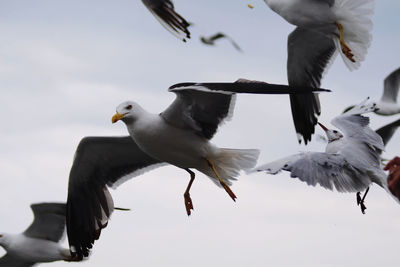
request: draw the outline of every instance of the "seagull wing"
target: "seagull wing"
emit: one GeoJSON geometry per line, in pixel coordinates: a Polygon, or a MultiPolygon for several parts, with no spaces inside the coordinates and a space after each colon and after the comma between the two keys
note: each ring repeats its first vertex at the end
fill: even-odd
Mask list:
{"type": "Polygon", "coordinates": [[[313,186],[319,185],[327,189],[331,190],[335,189],[340,192],[355,192],[363,190],[367,188],[370,182],[369,180],[362,178],[366,175],[358,169],[353,167],[345,158],[343,155],[337,154],[331,154],[315,152],[309,152],[293,155],[261,166],[256,168],[256,171],[264,171],[270,174],[275,174],[283,170],[291,172],[291,177],[297,178],[306,183],[313,186]]]}
{"type": "Polygon", "coordinates": [[[35,263],[33,263],[25,262],[20,259],[9,254],[7,254],[1,258],[0,259],[0,267],[30,267],[35,265],[35,263]]]}
{"type": "Polygon", "coordinates": [[[197,134],[207,139],[211,139],[216,132],[219,125],[225,120],[229,120],[233,114],[233,110],[235,101],[235,93],[271,94],[306,93],[314,90],[319,91],[329,91],[324,89],[318,89],[307,87],[300,87],[296,88],[283,85],[270,84],[263,82],[240,79],[236,82],[226,83],[184,83],[176,84],[170,87],[168,91],[176,93],[177,97],[174,101],[165,111],[160,114],[168,123],[176,127],[188,129],[193,131],[197,134]]]}
{"type": "Polygon", "coordinates": [[[65,232],[66,212],[66,205],[62,203],[41,203],[30,205],[34,215],[34,220],[30,226],[25,230],[23,234],[29,237],[48,240],[55,242],[59,242],[63,237],[65,232]]]}
{"type": "MultiPolygon", "coordinates": [[[[288,36],[288,51],[287,68],[288,82],[290,86],[298,86],[319,88],[323,74],[331,63],[336,50],[334,42],[330,38],[315,31],[298,27],[288,36]]],[[[316,124],[321,111],[318,94],[291,95],[290,98],[293,119],[296,131],[299,136],[299,142],[301,142],[300,136],[302,136],[305,144],[310,141],[316,124]]]]}
{"type": "Polygon", "coordinates": [[[383,102],[395,103],[397,102],[397,98],[400,85],[400,68],[398,68],[398,69],[394,71],[384,79],[384,91],[382,96],[381,99],[383,102]]]}
{"type": "Polygon", "coordinates": [[[381,136],[382,139],[385,146],[386,146],[400,125],[400,119],[399,119],[376,130],[376,133],[381,136]]]}
{"type": "MultiPolygon", "coordinates": [[[[369,118],[361,115],[362,114],[375,111],[376,109],[374,103],[366,104],[367,99],[347,112],[335,117],[331,122],[335,126],[343,132],[345,138],[349,139],[349,143],[362,143],[371,149],[371,153],[372,153],[378,157],[381,151],[384,150],[384,145],[381,137],[374,131],[369,127],[369,118]],[[378,154],[374,153],[378,151],[378,154]]],[[[353,153],[350,150],[349,153],[353,153]]]]}
{"type": "Polygon", "coordinates": [[[176,127],[188,129],[192,130],[197,134],[207,139],[211,139],[216,132],[219,126],[225,119],[229,120],[233,114],[233,112],[235,101],[235,94],[230,92],[213,90],[212,87],[202,84],[187,83],[175,85],[169,88],[169,91],[176,93],[177,96],[175,100],[161,115],[166,121],[176,127]]]}
{"type": "Polygon", "coordinates": [[[190,33],[188,29],[190,25],[187,21],[174,10],[174,6],[171,0],[142,0],[143,3],[161,24],[170,32],[177,37],[186,42],[185,38],[190,38],[190,33]]]}
{"type": "Polygon", "coordinates": [[[88,256],[89,250],[94,242],[99,238],[102,228],[106,227],[114,207],[112,198],[106,186],[115,186],[133,177],[141,174],[146,171],[164,164],[143,152],[129,136],[126,137],[87,137],[83,138],[78,146],[70,173],[68,189],[67,212],[67,231],[70,248],[72,253],[80,258],[84,256],[88,256]]]}

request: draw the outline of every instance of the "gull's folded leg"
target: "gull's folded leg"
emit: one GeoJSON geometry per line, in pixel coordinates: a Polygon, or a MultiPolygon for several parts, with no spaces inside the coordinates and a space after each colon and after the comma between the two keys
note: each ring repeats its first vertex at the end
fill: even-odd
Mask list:
{"type": "Polygon", "coordinates": [[[189,173],[191,178],[184,194],[184,201],[187,214],[189,217],[191,214],[191,210],[195,210],[193,208],[193,204],[191,199],[190,194],[189,192],[193,182],[195,178],[195,173],[189,169],[188,168],[184,169],[189,173]]]}
{"type": "Polygon", "coordinates": [[[236,198],[236,196],[226,183],[222,180],[215,167],[213,163],[208,159],[206,159],[206,160],[208,164],[212,169],[215,174],[219,180],[220,183],[232,199],[234,202],[236,198]]]}
{"type": "Polygon", "coordinates": [[[354,55],[351,50],[349,46],[345,43],[345,41],[343,37],[343,26],[339,23],[335,22],[337,23],[335,23],[339,31],[339,36],[340,42],[342,49],[342,51],[344,54],[350,61],[355,62],[354,55]]]}

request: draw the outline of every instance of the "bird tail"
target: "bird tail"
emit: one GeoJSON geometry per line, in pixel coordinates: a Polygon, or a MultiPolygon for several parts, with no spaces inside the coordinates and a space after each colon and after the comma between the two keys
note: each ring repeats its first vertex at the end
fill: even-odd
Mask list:
{"type": "Polygon", "coordinates": [[[372,37],[371,33],[373,24],[371,18],[374,11],[374,0],[336,0],[333,9],[336,16],[337,22],[343,26],[343,34],[344,40],[351,50],[354,55],[355,62],[353,62],[344,55],[342,51],[340,41],[338,37],[334,37],[335,44],[343,59],[346,66],[351,70],[355,70],[360,66],[360,62],[364,60],[368,49],[371,43],[372,37]]]}
{"type": "MultiPolygon", "coordinates": [[[[233,180],[237,180],[236,178],[239,174],[241,170],[248,171],[255,167],[260,151],[256,149],[224,149],[217,149],[219,150],[208,157],[208,158],[214,165],[217,172],[221,178],[226,184],[231,185],[233,180]]],[[[210,177],[214,183],[220,186],[219,180],[210,166],[208,166],[201,171],[210,177]]]]}

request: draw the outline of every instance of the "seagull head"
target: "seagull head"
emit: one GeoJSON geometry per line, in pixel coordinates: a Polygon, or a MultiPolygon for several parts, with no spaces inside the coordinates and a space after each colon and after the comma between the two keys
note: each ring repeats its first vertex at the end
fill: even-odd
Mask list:
{"type": "Polygon", "coordinates": [[[138,104],[132,101],[126,101],[117,106],[116,111],[112,118],[112,123],[116,123],[117,121],[121,120],[126,123],[131,123],[133,122],[139,117],[143,110],[138,104]]]}
{"type": "Polygon", "coordinates": [[[328,143],[332,142],[333,141],[339,140],[339,139],[343,138],[343,134],[336,130],[333,130],[329,129],[322,124],[318,122],[318,123],[323,130],[324,130],[326,135],[328,139],[328,143]]]}

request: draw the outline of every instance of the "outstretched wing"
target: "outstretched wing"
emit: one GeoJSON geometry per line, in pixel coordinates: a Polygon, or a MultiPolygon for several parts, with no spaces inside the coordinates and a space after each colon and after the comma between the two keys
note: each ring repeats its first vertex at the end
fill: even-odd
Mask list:
{"type": "Polygon", "coordinates": [[[9,254],[7,254],[1,258],[0,259],[0,267],[29,267],[34,266],[35,263],[32,263],[26,262],[9,254]]]}
{"type": "Polygon", "coordinates": [[[80,258],[87,256],[92,245],[99,237],[102,229],[106,226],[114,208],[113,201],[107,187],[117,185],[152,168],[162,165],[159,161],[149,156],[139,148],[129,135],[126,137],[87,137],[83,138],[78,146],[70,173],[68,189],[67,212],[67,231],[70,248],[72,253],[80,258]]]}
{"type": "MultiPolygon", "coordinates": [[[[288,36],[288,53],[287,68],[288,82],[290,86],[301,86],[319,88],[323,74],[329,66],[336,49],[332,39],[315,31],[298,27],[288,36]]],[[[301,142],[301,135],[306,145],[308,141],[310,141],[321,111],[318,94],[311,94],[294,95],[290,95],[290,99],[292,111],[292,115],[299,142],[301,142]]]]}
{"type": "Polygon", "coordinates": [[[240,79],[236,82],[226,83],[182,83],[171,86],[168,91],[175,92],[177,96],[174,101],[161,115],[167,122],[174,126],[194,131],[197,134],[207,139],[211,139],[216,132],[218,127],[222,121],[230,119],[232,115],[235,101],[235,93],[268,94],[302,94],[314,91],[328,91],[330,90],[307,87],[292,87],[284,85],[270,84],[263,82],[240,79]]]}
{"type": "Polygon", "coordinates": [[[376,133],[381,136],[382,139],[385,146],[386,146],[400,125],[400,119],[397,120],[380,128],[376,130],[376,133]]]}
{"type": "Polygon", "coordinates": [[[170,32],[177,37],[181,39],[186,43],[186,38],[190,39],[190,33],[188,29],[190,25],[185,19],[174,10],[174,6],[171,0],[142,0],[143,3],[161,24],[170,32]]]}
{"type": "Polygon", "coordinates": [[[397,102],[397,98],[400,85],[400,68],[398,68],[398,69],[394,71],[384,79],[384,89],[383,94],[381,98],[382,101],[391,103],[395,103],[397,102]]]}
{"type": "Polygon", "coordinates": [[[31,205],[31,208],[34,214],[34,220],[30,226],[25,230],[23,234],[29,237],[43,239],[52,241],[57,242],[61,240],[64,235],[65,231],[66,213],[66,205],[63,203],[40,203],[31,205]]]}
{"type": "Polygon", "coordinates": [[[340,192],[355,192],[365,190],[371,182],[367,175],[347,162],[343,155],[312,152],[308,152],[290,156],[258,167],[255,170],[259,172],[264,171],[270,174],[275,174],[283,170],[289,171],[291,173],[291,177],[296,178],[312,186],[319,185],[327,189],[331,190],[335,189],[340,192]]]}

